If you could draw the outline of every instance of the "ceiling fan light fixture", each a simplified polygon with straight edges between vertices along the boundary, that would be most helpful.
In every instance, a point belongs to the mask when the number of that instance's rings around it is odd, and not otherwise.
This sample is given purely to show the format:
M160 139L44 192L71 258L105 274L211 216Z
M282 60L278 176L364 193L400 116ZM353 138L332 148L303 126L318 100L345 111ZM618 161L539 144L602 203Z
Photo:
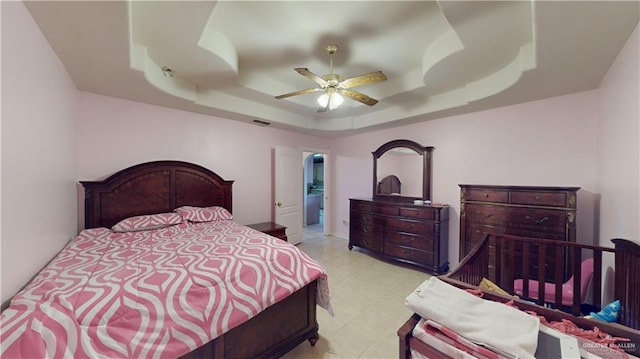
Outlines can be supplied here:
M295 68L294 70L300 74L314 81L319 87L296 91L280 95L274 97L278 100L292 96L301 95L314 92L324 92L317 100L321 107L317 112L323 112L327 110L332 110L340 106L344 100L343 95L369 106L375 105L379 101L360 92L352 90L352 88L375 83L387 80L386 75L381 71L377 71L345 79L339 75L333 73L333 56L337 50L337 45L331 44L325 48L330 58L330 73L322 76L318 76L307 68Z
M317 100L318 104L322 107L326 107L328 103L329 99L329 95L325 93L324 92Z
M326 93L322 94L318 99L317 101L319 105L323 108L326 108L328 104L328 109L332 110L338 107L343 103L344 99L340 94L334 92L330 94Z
M336 93L335 93L330 96L329 108L332 109L334 109L338 107L342 104L344 100L342 96L340 94Z

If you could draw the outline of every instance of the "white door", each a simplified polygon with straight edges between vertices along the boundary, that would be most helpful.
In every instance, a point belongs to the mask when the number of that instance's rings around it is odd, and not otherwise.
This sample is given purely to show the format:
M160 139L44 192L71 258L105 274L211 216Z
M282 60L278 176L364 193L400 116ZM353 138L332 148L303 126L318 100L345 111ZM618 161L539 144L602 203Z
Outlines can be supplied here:
M296 149L279 146L275 147L275 193L274 197L275 215L275 222L279 224L287 227L286 232L289 243L296 244L302 242L302 215L303 211L302 184L303 167L302 158L302 152Z

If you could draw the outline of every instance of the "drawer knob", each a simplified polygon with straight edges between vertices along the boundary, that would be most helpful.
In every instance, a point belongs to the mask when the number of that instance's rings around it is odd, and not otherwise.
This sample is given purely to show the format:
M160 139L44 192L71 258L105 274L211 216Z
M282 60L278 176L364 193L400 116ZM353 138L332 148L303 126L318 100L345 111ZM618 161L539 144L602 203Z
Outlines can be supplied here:
M488 198L489 196L488 192L487 194L486 192L484 195L485 198Z
M535 195L534 198L534 200L538 200L541 198L537 195Z

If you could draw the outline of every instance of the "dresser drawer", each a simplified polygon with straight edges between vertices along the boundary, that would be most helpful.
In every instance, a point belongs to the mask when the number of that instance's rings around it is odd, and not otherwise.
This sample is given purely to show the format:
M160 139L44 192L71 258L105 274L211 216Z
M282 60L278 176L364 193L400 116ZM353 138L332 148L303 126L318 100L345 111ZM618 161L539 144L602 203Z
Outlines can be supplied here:
M353 241L353 245L356 245L376 252L383 253L383 243L382 239L363 235Z
M549 232L542 233L534 231L521 230L478 223L467 223L464 230L464 235L465 241L470 242L477 243L481 241L487 233L503 234L527 237L539 238L555 240L565 240L565 235L562 233L547 233Z
M352 223L350 230L350 244L358 246L381 253L383 250L383 229L372 226Z
M387 232L385 236L385 242L403 246L410 247L423 250L433 250L434 242L432 235L423 235L425 236L418 235L399 232Z
M538 232L532 231L522 230L477 223L468 223L464 230L465 240L476 243L481 241L487 233L500 234L512 235L526 237L540 238L554 240L565 240L564 234L544 233L542 235Z
M424 234L433 233L434 227L434 223L422 222L413 220L397 219L388 219L386 226L389 230L405 232L419 234Z
M468 240L468 241L465 242L462 254L460 258L459 257L459 261L461 261L474 249L478 242L476 242Z
M565 207L567 206L567 197L566 193L558 192L535 192L515 191L511 193L511 203L518 204L542 206Z
M370 202L360 201L351 201L351 210L370 212L372 211L372 205Z
M384 254L389 255L394 257L419 263L423 265L429 266L433 266L433 253L425 251L409 248L388 243L385 243L384 250Z
M363 224L376 225L385 226L385 217L378 216L374 214L365 212L361 212L353 211L351 214L351 221L358 222Z
M481 201L486 202L505 203L509 202L509 190L485 189L466 189L463 195L463 199L469 201Z
M375 213L396 216L399 214L399 206L394 204L375 203L373 206L373 210Z
M474 223L475 224L467 224L463 230L461 227L461 232L464 232L464 236L465 240L462 248L460 248L460 256L459 260L461 260L484 238L487 233L504 233L504 228Z
M352 234L363 235L375 238L382 240L384 231L384 227L380 226L376 226L368 224L358 223L356 222L351 224L350 233Z
M519 208L470 204L466 204L466 219L471 223L477 223L493 225L507 228L508 229L522 230L551 233L565 233L567 221L567 212L559 210L550 210L526 208Z
M400 207L399 211L400 216L415 218L427 220L432 220L430 221L436 220L436 215L438 211L438 208L422 207L424 208L416 207Z
M466 225L465 232L466 240L475 243L473 244L480 242L484 237L488 233L504 234L505 230L504 228L475 223L471 223Z

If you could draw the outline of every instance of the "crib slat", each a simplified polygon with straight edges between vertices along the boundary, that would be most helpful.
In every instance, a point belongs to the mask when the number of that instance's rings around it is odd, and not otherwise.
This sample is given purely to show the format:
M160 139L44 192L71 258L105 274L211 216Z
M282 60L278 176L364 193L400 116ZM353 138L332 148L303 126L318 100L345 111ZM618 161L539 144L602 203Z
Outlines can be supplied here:
M572 306L572 314L577 316L580 315L581 294L582 272L581 268L582 256L582 251L580 247L573 247L571 253L571 257L570 263L572 263L572 269L574 277L573 287Z
M529 269L530 264L529 261L531 253L530 248L530 242L523 242L523 252L522 265L523 287L523 295L528 298L529 294L529 280L530 276Z
M595 307L600 308L602 307L602 261L603 250L594 250L594 270L592 288L592 303Z
M546 253L546 246L544 243L540 243L538 247L538 298L536 302L539 305L544 305L545 291L545 281L540 279L546 278L545 257L544 253Z
M561 248L555 247L554 256L554 278L555 284L554 288L555 293L554 297L555 307L560 309L562 305L562 297L563 295L562 290L563 278L565 275L565 250Z

